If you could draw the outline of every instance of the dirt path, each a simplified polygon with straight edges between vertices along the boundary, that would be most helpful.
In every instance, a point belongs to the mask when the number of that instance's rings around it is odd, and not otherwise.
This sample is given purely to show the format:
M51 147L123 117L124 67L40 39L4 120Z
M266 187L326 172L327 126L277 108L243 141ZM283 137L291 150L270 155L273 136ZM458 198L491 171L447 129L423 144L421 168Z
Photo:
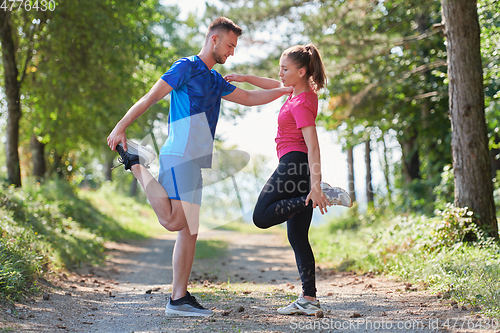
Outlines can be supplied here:
M295 299L301 288L292 253L283 236L272 234L242 234L225 231L211 231L200 235L200 239L220 239L229 242L229 253L228 257L197 260L194 265L190 289L202 304L213 309L217 313L211 318L170 318L163 315L172 277L171 257L175 234L168 234L152 240L127 244L107 243L110 257L105 267L82 270L69 276L63 275L47 284L48 292L42 297L30 300L27 304L17 304L14 308L2 309L0 331L39 332L287 332L295 331L340 332L500 332L500 324L474 313L477 309L460 307L416 287L382 277L367 275L359 276L349 273L340 273L318 268L317 288L324 314L323 318L278 315L275 309Z

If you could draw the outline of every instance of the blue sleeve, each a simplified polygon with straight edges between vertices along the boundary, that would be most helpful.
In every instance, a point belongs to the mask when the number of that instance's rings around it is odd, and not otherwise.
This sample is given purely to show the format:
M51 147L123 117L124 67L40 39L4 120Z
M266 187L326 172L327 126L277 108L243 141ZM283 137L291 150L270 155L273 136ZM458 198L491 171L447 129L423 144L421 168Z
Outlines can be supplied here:
M236 88L237 87L233 85L228 82L217 72L216 71L218 78L220 86L221 84L222 96L225 96L231 94Z
M161 78L175 90L182 86L186 83L190 76L191 67L192 63L188 58L183 58L176 61L165 74L163 74Z

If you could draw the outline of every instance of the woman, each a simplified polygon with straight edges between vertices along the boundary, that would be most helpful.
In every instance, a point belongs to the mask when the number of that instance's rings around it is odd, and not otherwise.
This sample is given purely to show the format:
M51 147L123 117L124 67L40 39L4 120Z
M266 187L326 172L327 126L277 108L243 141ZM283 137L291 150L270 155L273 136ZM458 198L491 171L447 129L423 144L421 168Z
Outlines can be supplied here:
M284 86L293 88L293 92L289 95L278 116L278 130L276 140L279 165L267 182L260 195L254 211L253 218L255 225L260 228L268 228L286 221L289 241L294 251L297 265L302 283L302 293L296 301L285 307L278 309L279 314L301 314L312 315L322 308L316 298L315 275L315 259L308 238L308 233L314 208L318 207L323 215L327 210L327 206L335 205L352 206L351 198L343 189L330 187L328 184L321 182L321 173L320 150L315 125L318 106L318 98L316 92L325 85L326 75L320 54L313 44L295 46L284 51L280 59L280 70L279 75ZM225 77L226 81L246 82L264 89L278 88L282 84L276 80L246 75L231 74Z

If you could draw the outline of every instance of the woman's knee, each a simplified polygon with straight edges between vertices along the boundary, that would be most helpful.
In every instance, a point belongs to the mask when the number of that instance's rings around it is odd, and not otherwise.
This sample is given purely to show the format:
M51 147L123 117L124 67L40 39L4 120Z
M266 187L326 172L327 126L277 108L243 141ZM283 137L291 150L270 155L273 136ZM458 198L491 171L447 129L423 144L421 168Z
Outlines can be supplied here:
M254 211L253 218L254 225L261 229L266 229L270 227L270 225L266 223L265 219L259 214Z
M260 224L254 221L254 225L258 227L260 229L267 229L271 227L271 225L264 224Z

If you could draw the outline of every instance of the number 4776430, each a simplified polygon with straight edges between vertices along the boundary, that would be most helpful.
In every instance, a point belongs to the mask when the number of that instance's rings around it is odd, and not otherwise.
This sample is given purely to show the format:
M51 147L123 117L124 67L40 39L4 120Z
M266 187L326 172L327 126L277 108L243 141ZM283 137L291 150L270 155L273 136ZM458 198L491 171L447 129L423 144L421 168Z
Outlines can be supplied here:
M56 2L53 0L12 0L3 0L1 6L0 4L0 9L6 11L22 10L29 11L54 11L56 7Z

